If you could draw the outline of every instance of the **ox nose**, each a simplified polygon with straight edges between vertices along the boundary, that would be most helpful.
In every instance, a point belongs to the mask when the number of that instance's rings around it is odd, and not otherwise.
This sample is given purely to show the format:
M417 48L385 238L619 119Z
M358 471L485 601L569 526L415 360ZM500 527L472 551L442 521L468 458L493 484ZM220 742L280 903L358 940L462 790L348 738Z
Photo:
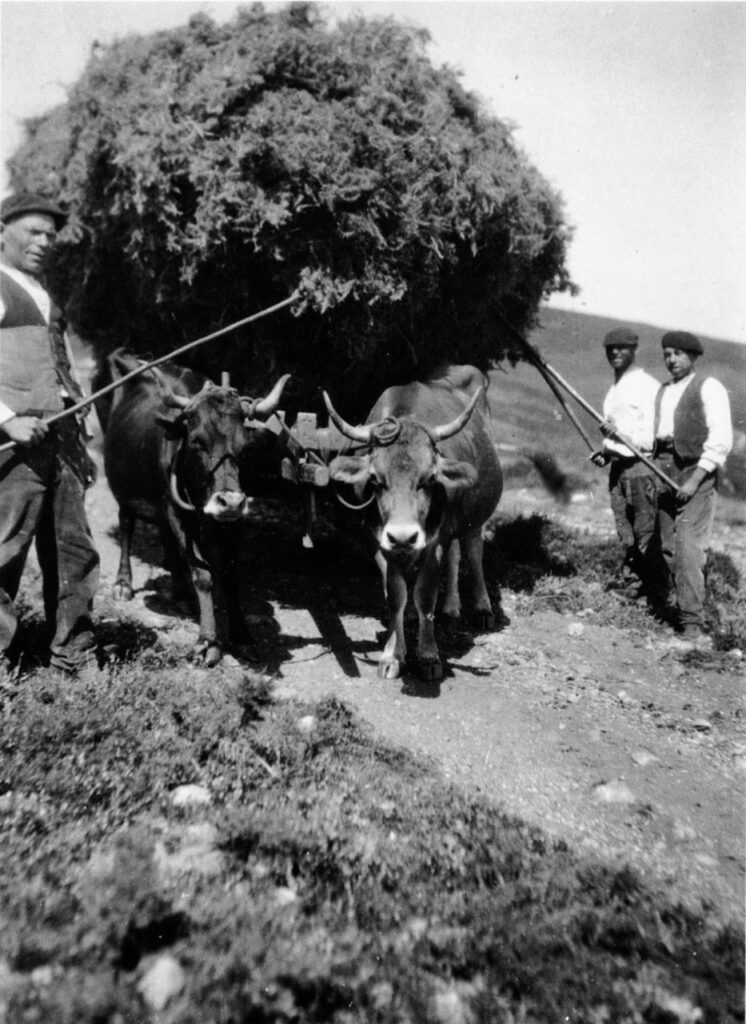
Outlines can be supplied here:
M421 532L419 528L410 524L406 524L401 526L390 526L385 529L384 534L384 546L389 550L403 552L413 551L417 549L420 543Z
M212 495L203 510L205 514L210 515L218 519L226 519L230 520L240 518L247 514L250 500L242 491L220 491Z

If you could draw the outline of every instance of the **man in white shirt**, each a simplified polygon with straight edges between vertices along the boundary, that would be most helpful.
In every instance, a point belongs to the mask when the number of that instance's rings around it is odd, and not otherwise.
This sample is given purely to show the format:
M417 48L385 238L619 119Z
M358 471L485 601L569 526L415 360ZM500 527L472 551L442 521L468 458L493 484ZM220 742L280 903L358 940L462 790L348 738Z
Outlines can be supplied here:
M616 430L644 454L652 456L655 402L660 383L644 370L634 365L638 344L638 334L627 328L619 328L608 333L603 341L607 359L614 373L614 383L607 393L603 405L605 422L601 429L607 435L601 450L593 453L591 459L598 466L610 465L609 484L610 501L623 551L621 593L634 600L645 595L653 602L656 596L651 593L653 547L656 525L656 486L654 473L626 446L615 438Z
M14 441L15 447L0 454L0 659L7 669L18 656L18 622L15 602L30 544L34 540L42 573L45 614L51 630L50 661L52 667L70 675L94 672L96 643L91 618L92 601L98 582L99 557L94 546L84 507L84 489L90 481L90 464L81 435L81 425L73 415L49 426L47 420L83 396L73 372L60 313L43 285L43 274L59 228L66 222L63 212L39 194L21 193L3 199L0 210L0 442Z
M661 387L656 403L654 460L677 485L678 491L659 483L658 503L662 550L677 603L680 630L685 644L699 648L711 647L712 639L705 631L704 607L706 550L714 517L719 470L723 467L733 442L729 397L725 388L718 380L695 373L695 365L704 350L701 340L689 332L673 331L662 336L663 358L671 379Z

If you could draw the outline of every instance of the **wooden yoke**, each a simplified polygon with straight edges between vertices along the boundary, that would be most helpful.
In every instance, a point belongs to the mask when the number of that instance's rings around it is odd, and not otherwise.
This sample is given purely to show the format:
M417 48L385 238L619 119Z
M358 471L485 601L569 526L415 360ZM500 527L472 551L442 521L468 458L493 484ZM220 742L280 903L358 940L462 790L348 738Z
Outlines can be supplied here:
M293 427L286 427L284 410L278 410L267 421L247 420L247 427L269 430L277 436L284 435L286 439L288 454L282 459L280 473L283 479L301 488L304 502L304 531L302 543L305 548L313 548L311 533L317 517L315 488L327 487L330 483L329 462L341 451L348 449L350 442L332 422L325 428L318 427L316 413L299 412Z

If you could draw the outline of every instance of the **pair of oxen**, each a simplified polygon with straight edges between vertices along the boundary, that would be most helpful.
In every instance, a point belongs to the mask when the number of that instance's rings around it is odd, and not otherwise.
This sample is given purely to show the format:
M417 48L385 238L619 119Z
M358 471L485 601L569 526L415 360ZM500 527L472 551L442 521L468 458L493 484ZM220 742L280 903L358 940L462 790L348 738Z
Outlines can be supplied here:
M482 527L495 509L502 491L502 474L487 424L486 377L472 366L452 366L427 381L389 388L381 395L362 426L345 423L324 393L330 417L350 444L329 463L330 479L352 487L361 505L369 498L378 515L372 517L377 561L381 570L390 616L388 637L377 668L380 678L397 678L406 664L404 613L411 586L419 620L416 656L419 676L430 681L440 679L443 671L433 629L442 563L447 568L443 615L460 618L459 563L463 555L470 585L470 610L479 629L493 628L494 617L483 574ZM241 636L245 629L238 597L240 577L240 526L249 514L252 468L266 456L267 439L278 440L262 423L277 412L289 374L280 378L267 396L254 400L242 396L233 388L216 385L198 373L166 363L124 383L98 411L104 430L104 457L107 479L119 506L121 557L114 593L120 600L133 597L130 548L135 518L157 521L176 595L193 591L198 601L200 630L197 651L207 666L215 666L222 656L215 611L216 591L222 591L230 636ZM118 380L139 366L136 356L119 349L108 357L108 378Z

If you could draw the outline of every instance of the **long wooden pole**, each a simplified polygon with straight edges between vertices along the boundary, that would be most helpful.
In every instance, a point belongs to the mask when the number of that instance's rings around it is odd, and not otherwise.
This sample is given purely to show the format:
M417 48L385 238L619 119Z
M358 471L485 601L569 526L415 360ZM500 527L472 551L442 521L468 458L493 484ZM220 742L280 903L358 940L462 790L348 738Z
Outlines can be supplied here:
M554 380L541 364L535 364L537 368L552 391L560 405L564 410L591 452L595 451L596 447L585 430L576 414L568 404Z
M508 321L501 317L500 319L522 345L530 359L543 375L548 374L587 412L600 424L604 424L606 419L581 396ZM677 494L681 490L676 483L648 457L641 452L625 435L614 429L610 435L623 444L653 472Z
M257 313L242 319L201 338L188 343L165 355L145 363L103 388L44 421L47 424L52 424L83 410L97 400L150 369L181 355L194 348L289 306L297 299L299 292L295 291L292 295L280 302ZM17 442L11 441L0 446L0 453L16 447Z

